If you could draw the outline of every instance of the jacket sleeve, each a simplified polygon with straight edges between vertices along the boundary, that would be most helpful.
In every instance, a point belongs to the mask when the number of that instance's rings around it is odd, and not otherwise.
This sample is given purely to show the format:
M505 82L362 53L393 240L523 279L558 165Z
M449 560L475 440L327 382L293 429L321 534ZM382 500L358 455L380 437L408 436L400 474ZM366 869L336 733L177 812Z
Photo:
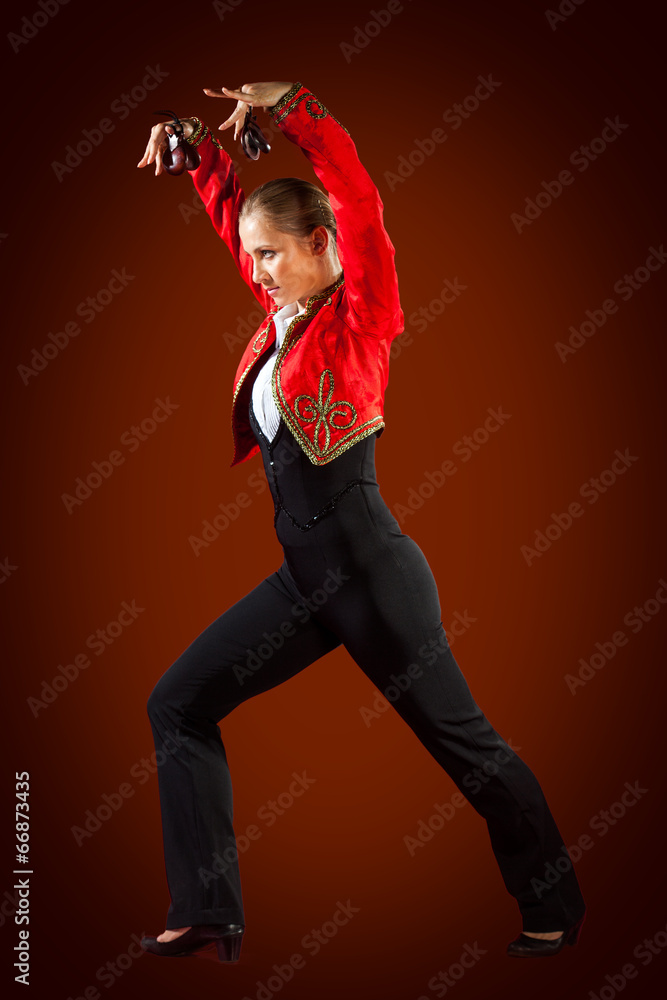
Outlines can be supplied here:
M216 232L226 243L241 275L251 289L256 298L267 312L272 311L274 303L261 284L256 283L252 278L253 266L252 257L243 253L238 232L238 218L245 199L245 194L240 184L230 156L214 136L208 127L197 120L199 126L188 141L197 149L201 159L199 167L189 172Z
M398 283L395 265L395 249L384 227L382 202L377 188L359 159L355 145L347 129L324 106L307 87L298 82L267 112L287 138L301 148L327 192L337 222L337 247L344 274L345 286L353 327L358 332L380 338L392 338L404 329L404 316L400 306Z

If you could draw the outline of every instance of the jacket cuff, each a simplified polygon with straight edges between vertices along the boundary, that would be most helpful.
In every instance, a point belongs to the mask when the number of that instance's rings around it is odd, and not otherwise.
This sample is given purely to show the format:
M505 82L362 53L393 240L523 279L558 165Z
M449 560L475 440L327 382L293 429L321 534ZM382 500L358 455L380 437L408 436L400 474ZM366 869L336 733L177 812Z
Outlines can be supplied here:
M305 101L305 108L310 118L318 120L330 117L349 136L350 132L322 103L312 92L308 87L297 81L288 92L273 106L266 109L275 123L279 125L294 111Z
M272 119L279 113L289 105L293 98L297 95L300 90L305 89L300 82L295 82L293 85L274 106L267 107L266 110ZM296 107L296 102L292 107L285 111L280 120Z
M209 127L196 116L192 116L192 120L197 124L195 130L190 137L186 138L186 142L196 148L208 137L217 148L222 150L224 148L211 131Z

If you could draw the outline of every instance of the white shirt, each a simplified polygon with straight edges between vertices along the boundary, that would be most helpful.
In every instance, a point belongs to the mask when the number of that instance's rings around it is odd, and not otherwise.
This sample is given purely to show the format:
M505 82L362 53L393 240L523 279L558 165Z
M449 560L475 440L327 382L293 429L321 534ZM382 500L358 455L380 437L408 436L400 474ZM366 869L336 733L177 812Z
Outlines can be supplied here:
M280 416L274 400L271 385L271 378L277 356L283 341L286 328L295 316L305 312L305 308L294 302L281 307L273 316L276 332L276 340L273 351L268 355L265 362L258 371L252 390L252 407L258 422L263 432L270 442L274 439L280 425Z

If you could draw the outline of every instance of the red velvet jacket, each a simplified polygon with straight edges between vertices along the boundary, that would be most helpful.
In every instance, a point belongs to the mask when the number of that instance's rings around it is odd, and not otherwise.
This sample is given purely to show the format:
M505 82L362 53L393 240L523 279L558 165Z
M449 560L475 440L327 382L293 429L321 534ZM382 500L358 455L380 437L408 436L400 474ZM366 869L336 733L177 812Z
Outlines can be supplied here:
M272 389L278 411L313 464L326 464L360 440L384 427L383 411L391 340L405 328L394 262L395 250L383 226L383 205L378 191L361 162L348 131L307 88L298 81L268 113L287 138L301 148L328 194L337 221L337 247L343 273L332 285L307 299L306 311L288 324L272 377ZM279 308L252 275L252 258L242 253L237 219L245 197L229 156L204 125L191 138L201 157L201 165L190 173L216 231L229 247L239 271L268 315L246 347L234 380L232 418L234 445L232 467L260 451L247 416L254 374L275 344L275 327L272 316Z

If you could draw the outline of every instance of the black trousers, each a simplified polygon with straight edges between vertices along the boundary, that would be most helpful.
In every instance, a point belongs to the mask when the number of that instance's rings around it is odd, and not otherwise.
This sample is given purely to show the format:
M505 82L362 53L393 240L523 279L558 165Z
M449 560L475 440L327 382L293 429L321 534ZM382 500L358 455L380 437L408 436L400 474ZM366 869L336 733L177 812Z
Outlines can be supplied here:
M493 728L475 701L447 643L435 580L422 550L400 527L381 496L375 474L375 434L354 445L333 461L317 468L307 458L283 421L272 443L264 437L250 407L251 422L260 445L275 508L275 528L284 553L284 563L201 632L158 681L149 698L148 711L156 748L163 750L158 776L166 872L171 899L166 926L171 928L210 923L246 923L232 820L232 783L218 723L243 702L282 683L342 643L368 678L383 692L393 685L389 701L487 824L492 848L507 890L517 901L524 931L557 931L572 925L586 909L565 845L535 775Z

